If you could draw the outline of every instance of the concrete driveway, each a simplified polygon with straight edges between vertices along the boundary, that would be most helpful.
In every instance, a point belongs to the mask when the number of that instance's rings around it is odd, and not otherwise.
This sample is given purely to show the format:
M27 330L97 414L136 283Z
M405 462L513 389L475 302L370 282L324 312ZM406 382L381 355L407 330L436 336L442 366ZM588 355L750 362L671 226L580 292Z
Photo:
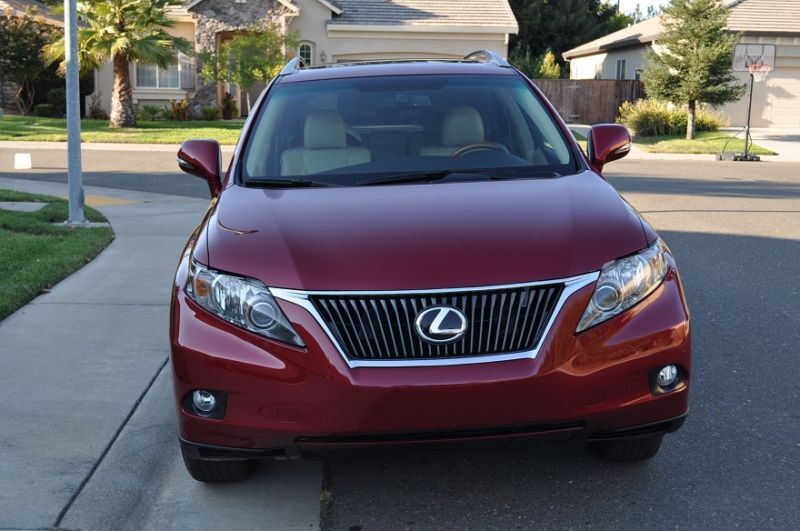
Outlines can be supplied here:
M778 157L766 157L766 160L778 160L784 162L800 162L800 128L751 128L751 134L754 143L778 153Z
M795 529L800 516L800 419L798 415L797 346L800 341L800 290L796 265L800 257L800 164L623 160L608 166L608 178L657 228L673 250L680 265L693 317L695 361L690 417L683 429L667 438L660 454L650 462L619 466L596 461L579 444L523 443L378 452L329 460L269 462L253 480L237 485L209 486L194 483L183 470L176 447L166 357L166 301L170 278L182 241L202 214L206 200L155 194L161 186L174 186L173 155L150 154L148 163L159 169L158 179L136 173L136 156L114 154L117 171L108 174L88 168L96 185L112 182L116 188L91 189L93 195L129 198L133 204L105 208L119 237L97 260L0 325L0 385L12 391L0 418L0 528L38 528L56 525L75 529L141 528L270 529L359 529L698 528ZM0 187L58 191L64 173L57 168L20 175L0 167ZM148 287L120 305L113 295L125 292L122 280L143 264L145 246L155 249L137 282ZM185 180L186 195L201 195Z

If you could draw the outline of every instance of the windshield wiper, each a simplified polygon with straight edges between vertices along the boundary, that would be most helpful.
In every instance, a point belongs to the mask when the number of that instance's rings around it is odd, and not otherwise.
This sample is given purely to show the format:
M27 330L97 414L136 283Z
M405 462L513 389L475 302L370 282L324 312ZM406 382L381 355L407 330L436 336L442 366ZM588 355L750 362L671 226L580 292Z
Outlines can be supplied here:
M436 171L416 173L401 174L355 182L357 186L363 186L407 183L420 182L432 182L443 179L455 173L468 173L466 172L458 172L450 170L448 171Z
M321 187L336 186L336 184L303 179L291 179L269 178L249 178L245 181L247 185L252 185L273 188L289 188L312 187Z
M431 182L440 181L452 176L463 174L470 176L479 176L483 179L494 180L502 180L520 178L545 177L560 177L560 174L552 170L540 171L531 171L526 168L519 168L517 169L502 169L498 170L486 169L448 170L392 175L391 176L357 182L356 185L362 186L409 183L420 182Z

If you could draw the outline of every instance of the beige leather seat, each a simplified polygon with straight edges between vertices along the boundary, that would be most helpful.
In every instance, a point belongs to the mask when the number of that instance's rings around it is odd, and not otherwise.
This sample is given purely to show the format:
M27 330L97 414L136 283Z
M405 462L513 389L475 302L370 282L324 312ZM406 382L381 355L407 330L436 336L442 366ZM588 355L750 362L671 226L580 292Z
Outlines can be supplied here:
M304 125L304 147L290 149L283 152L281 156L281 176L314 174L348 166L369 162L371 158L369 150L362 147L348 147L346 143L346 127L342 119L337 112L330 110L319 110L311 112L306 118Z
M426 156L449 156L458 149L466 145L484 142L484 125L481 117L477 110L471 107L459 107L448 111L443 120L442 131L442 145L422 148L419 155Z

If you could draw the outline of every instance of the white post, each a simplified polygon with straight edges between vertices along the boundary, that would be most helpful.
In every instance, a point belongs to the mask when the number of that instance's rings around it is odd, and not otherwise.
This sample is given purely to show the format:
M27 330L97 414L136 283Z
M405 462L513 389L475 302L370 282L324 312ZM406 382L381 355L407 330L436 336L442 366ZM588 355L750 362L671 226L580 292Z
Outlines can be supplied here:
M67 137L68 143L68 177L69 199L69 213L68 224L80 224L85 223L84 212L84 196L82 184L81 157L79 87L79 70L78 57L76 0L64 0L66 83Z

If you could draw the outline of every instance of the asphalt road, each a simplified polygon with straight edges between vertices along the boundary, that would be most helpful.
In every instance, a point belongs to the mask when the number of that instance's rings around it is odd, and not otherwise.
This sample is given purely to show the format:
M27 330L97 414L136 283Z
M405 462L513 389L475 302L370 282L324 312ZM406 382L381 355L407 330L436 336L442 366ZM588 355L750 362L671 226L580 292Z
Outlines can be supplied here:
M433 529L600 528L797 529L800 525L800 427L798 349L800 342L800 164L639 161L625 160L608 165L608 179L656 228L674 251L683 277L693 319L694 367L689 420L679 432L667 437L658 456L645 464L613 465L596 460L578 443L536 442L372 452L361 456L340 456L325 463L323 527L336 530ZM114 154L112 159L84 160L93 185L202 197L205 184L174 172L174 155L152 152L143 156ZM63 170L52 157L35 153L34 162L53 166L25 178L48 180L63 180ZM239 503L243 519L255 497L230 497L228 504ZM288 469L305 465L289 462L274 468L282 478ZM202 526L204 505L197 504L192 518ZM169 512L162 499L159 510ZM7 153L0 149L0 164Z

